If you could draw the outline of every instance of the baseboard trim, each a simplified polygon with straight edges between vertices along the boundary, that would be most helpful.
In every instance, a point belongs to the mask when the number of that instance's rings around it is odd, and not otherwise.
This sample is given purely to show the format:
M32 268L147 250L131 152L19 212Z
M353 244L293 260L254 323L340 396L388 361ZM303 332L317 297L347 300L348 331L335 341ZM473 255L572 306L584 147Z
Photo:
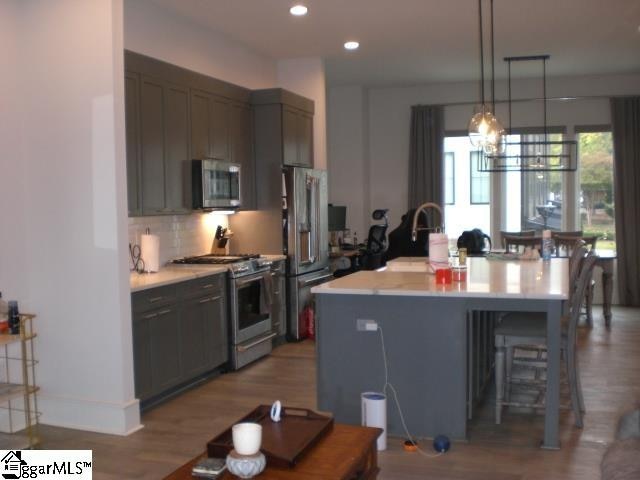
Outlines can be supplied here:
M121 403L85 399L73 397L42 394L38 396L39 409L43 412L39 423L53 426L93 432L124 436L129 435L144 427L140 422L140 405L137 399Z

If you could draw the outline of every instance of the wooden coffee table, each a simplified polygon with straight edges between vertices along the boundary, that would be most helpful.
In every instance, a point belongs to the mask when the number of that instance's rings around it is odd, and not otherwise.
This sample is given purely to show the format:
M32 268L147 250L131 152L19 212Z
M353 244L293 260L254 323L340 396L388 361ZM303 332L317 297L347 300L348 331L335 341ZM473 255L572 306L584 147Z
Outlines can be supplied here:
M376 440L381 433L382 429L338 424L334 424L333 429L311 449L293 469L286 469L269 467L256 478L262 480L305 480L325 479L346 480L369 480L377 478L378 473ZM192 480L197 477L191 476L191 470L194 464L207 454L203 454L196 457L165 478L165 480ZM226 471L217 478L223 480L230 480L238 478Z

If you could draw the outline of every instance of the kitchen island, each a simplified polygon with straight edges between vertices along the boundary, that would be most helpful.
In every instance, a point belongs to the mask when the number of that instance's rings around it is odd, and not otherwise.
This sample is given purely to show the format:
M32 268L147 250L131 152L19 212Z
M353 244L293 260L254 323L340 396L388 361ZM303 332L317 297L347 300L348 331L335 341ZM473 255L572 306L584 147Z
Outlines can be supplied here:
M545 312L547 316L548 354L544 448L558 448L560 344L560 318L563 304L568 298L568 262L565 258L548 261L507 261L469 258L467 282L437 285L433 275L416 270L416 259L408 259L404 269L401 261L382 271L362 271L315 287L318 317L317 346L318 409L334 413L337 422L360 424L360 393L368 391L382 391L385 381L382 342L382 334L388 360L389 382L395 386L410 434L420 437L433 437L442 433L454 439L465 439L469 407L470 373L475 367L469 346L474 342L471 334L476 316L472 312L525 311ZM388 398L388 434L405 435L395 402ZM381 330L358 331L364 320L373 321Z

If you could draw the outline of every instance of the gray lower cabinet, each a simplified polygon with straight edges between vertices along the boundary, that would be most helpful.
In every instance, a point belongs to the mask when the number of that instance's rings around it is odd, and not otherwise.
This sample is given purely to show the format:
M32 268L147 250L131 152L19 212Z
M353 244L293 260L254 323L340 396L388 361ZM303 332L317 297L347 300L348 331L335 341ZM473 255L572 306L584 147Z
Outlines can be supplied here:
M132 294L133 348L136 397L143 401L162 398L163 394L170 393L175 387L184 385L221 366L228 361L228 338L227 331L228 317L226 301L225 273L195 280L138 292Z

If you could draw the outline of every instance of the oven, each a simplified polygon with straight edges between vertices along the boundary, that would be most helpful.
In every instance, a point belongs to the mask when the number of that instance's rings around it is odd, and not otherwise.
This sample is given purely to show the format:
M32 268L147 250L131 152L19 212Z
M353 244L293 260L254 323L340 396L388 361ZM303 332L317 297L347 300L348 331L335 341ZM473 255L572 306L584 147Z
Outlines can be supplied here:
M269 265L265 265L257 271L243 275L241 271L235 271L230 277L230 288L231 346L231 365L234 370L270 353L272 349L272 340L276 335L272 330L272 323L271 310L272 306L271 291L267 282L271 282Z

